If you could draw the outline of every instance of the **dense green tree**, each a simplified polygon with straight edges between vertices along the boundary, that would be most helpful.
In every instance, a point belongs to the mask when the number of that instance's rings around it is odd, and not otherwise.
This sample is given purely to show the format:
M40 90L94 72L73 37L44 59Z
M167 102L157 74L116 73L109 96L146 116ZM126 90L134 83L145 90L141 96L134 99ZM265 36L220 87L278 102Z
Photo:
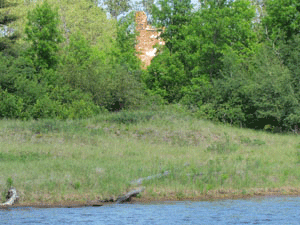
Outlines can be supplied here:
M116 38L116 21L107 19L107 16L104 10L100 7L98 7L90 1L84 0L76 0L60 1L60 4L56 1L51 0L52 5L56 6L60 8L59 12L61 17L62 23L62 27L64 31L64 35L68 43L68 39L73 33L77 33L79 29L82 34L90 43L92 45L97 47L99 51L105 51L110 49L112 45L111 40Z
M172 54L174 50L174 46L178 40L184 39L183 33L181 31L182 27L188 24L191 19L192 15L191 11L192 7L190 0L159 0L156 7L154 4L152 10L153 21L154 25L159 28L163 28L163 32L161 36L164 40L166 42L166 46L169 50L170 54Z
M125 108L137 107L141 102L143 98L143 92L142 85L136 76L137 68L140 65L132 49L134 49L134 45L127 45L126 41L131 40L125 38L127 34L123 34L125 39L123 45L116 43L111 53L105 53L99 54L97 49L88 42L80 32L71 36L69 45L66 50L66 54L63 58L63 62L59 70L67 82L75 89L79 89L86 93L90 94L95 104L104 107L109 110L113 111ZM125 28L123 31L127 32Z
M169 55L162 49L163 53L159 53L153 61L154 63L148 68L149 73L145 76L145 80L149 88L164 93L163 95L169 102L178 101L184 95L185 91L190 92L191 88L186 88L191 85L195 89L195 84L199 83L207 85L215 78L220 78L220 71L224 70L223 63L224 54L228 51L232 51L239 55L240 63L251 55L257 41L255 32L253 29L253 19L255 15L255 10L247 0L227 1L219 1L207 0L201 2L201 7L197 12L193 13L191 18L185 17L190 15L189 8L188 2L183 1L187 6L178 8L179 13L175 14L168 1L161 1L161 9L154 8L154 12L160 12L160 14L154 16L159 26L166 26L162 36L166 41L166 45Z
M116 37L116 20L112 19L108 19L105 10L97 5L91 0L66 0L68 1L47 0L53 9L58 9L59 17L60 18L59 29L61 31L65 41L60 45L61 49L68 44L70 35L80 30L86 39L93 45L97 46L99 51L108 51L112 46L112 42ZM27 16L27 12L33 10L37 4L40 4L44 1L16 0L7 0L12 2L16 2L19 4L12 5L3 11L8 11L18 19L9 26L16 29L23 39L25 38L25 28L28 21L25 17ZM25 45L22 41L22 47Z
M204 90L204 97L202 89L195 93L195 88L190 91L190 93L186 93L183 103L190 102L190 107L194 108L198 116L206 118L257 129L265 129L263 128L282 130L291 130L300 123L299 116L299 101L292 85L293 81L290 71L282 62L272 47L264 44L256 48L255 53L249 57L246 63L239 63L239 56L233 52L225 54L224 61L225 69L221 72L222 79L214 79L211 87L203 86Z
M114 58L112 63L120 64L121 65L126 67L132 72L140 70L141 66L141 62L137 55L135 47L137 43L137 34L138 34L135 28L135 14L136 13L132 12L127 15L118 21L117 26L117 36L114 45L115 48L112 48L112 50Z
M108 12L110 13L112 17L116 18L121 14L125 12L128 12L131 8L131 4L130 0L104 0L104 4L107 8Z
M157 5L153 5L152 11L153 23L157 28L161 28L163 31L161 35L165 42L165 46L161 47L156 46L159 49L156 57L152 60L152 64L148 68L148 73L144 73L144 80L149 88L155 93L160 95L169 102L178 101L182 96L181 87L187 84L188 80L186 74L184 62L182 60L182 51L184 47L185 36L183 28L188 24L192 17L192 6L189 0L160 0Z
M26 26L25 31L27 36L27 40L31 45L29 50L29 54L33 61L38 71L43 68L50 69L50 68L54 69L59 61L57 53L59 49L59 45L62 41L62 36L58 26L59 22L58 9L53 10L47 1L44 1L41 5L37 5L35 9L28 13L28 22Z
M187 44L186 48L188 52L185 53L187 62L192 77L207 76L211 79L214 78L218 78L219 72L223 69L222 60L225 51L230 48L238 54L242 58L251 52L256 42L256 35L252 27L252 22L255 15L254 9L247 0L225 1L205 0L207 1L202 1L202 5L200 10L196 12L190 24L185 31L186 34Z
M299 67L300 59L299 55L300 33L299 35L300 27L300 2L295 0L284 1L278 0L266 0L265 5L267 14L262 21L263 26L265 32L265 36L268 41L272 43L272 46L277 55L280 57L284 65L290 70L292 78L292 86L299 102L300 98L300 72ZM294 124L298 115L291 113L289 118L293 118Z
M275 41L280 38L282 38L286 40L290 40L293 36L299 34L300 28L300 2L297 0L265 0L265 4L267 15L263 18L263 23L265 27L265 31L267 36L268 37Z
M0 10L2 8L6 8L17 4L17 2L13 0L0 0Z
M9 27L9 25L13 22L17 20L17 16L12 13L10 9L5 8L8 7L12 5L12 3L7 1L2 0L1 2L0 0L0 52L2 52L6 55L11 55L16 56L18 55L18 51L16 50L15 45L16 41L20 38L20 34L14 29Z
M180 60L180 56L176 53L170 54L170 53L167 47L165 50L153 59L151 64L148 68L148 72L144 76L144 80L148 88L154 92L152 93L158 94L170 103L176 101L180 100L182 96L181 88L185 85L187 85L188 81L184 68L184 64Z

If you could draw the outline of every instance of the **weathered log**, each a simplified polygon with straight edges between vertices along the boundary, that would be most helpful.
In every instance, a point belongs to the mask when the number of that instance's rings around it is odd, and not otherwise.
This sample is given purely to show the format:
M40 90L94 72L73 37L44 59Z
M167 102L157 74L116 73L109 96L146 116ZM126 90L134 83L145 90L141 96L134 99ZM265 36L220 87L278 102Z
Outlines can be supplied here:
M0 206L11 206L18 200L19 196L18 197L17 192L15 188L11 187L8 191L6 198L7 201L4 203L0 203Z
M164 171L166 172L154 175L149 176L144 178L140 178L136 180L129 182L133 185L138 185L142 184L143 181L148 180L154 179L156 178L160 178L160 177L169 175L169 172L168 171Z
M123 196L118 198L116 201L116 203L121 203L125 202L130 201L132 197L136 197L137 195L143 191L144 191L145 187L139 187L139 188L132 190Z

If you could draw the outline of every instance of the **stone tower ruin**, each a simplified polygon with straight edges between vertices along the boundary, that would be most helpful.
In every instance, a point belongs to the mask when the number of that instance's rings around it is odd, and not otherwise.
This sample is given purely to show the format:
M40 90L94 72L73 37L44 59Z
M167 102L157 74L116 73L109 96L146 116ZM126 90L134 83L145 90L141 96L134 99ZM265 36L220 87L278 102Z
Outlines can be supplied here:
M140 11L136 13L136 29L139 33L139 37L138 35L137 40L136 51L138 52L138 56L141 60L144 63L143 68L145 68L150 65L151 61L154 57L156 53L157 49L152 47L157 44L163 45L165 44L163 40L159 37L161 32L157 31L157 29L147 24L147 16L145 12L141 11Z

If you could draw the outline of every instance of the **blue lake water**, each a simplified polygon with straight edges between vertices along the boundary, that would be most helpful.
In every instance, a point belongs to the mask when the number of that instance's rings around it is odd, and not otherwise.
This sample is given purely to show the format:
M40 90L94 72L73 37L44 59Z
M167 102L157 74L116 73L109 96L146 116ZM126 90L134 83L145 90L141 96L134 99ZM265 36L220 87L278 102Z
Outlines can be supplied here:
M251 199L192 202L169 202L145 204L117 204L98 207L66 208L39 208L23 207L7 209L0 209L0 224L114 224L112 225L121 224L300 224L300 197L264 197Z

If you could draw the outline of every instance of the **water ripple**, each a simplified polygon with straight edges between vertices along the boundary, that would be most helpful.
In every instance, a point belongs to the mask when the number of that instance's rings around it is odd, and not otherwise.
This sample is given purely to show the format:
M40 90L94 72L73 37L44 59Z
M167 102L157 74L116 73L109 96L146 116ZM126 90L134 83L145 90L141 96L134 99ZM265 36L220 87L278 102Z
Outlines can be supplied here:
M66 208L38 209L27 207L14 208L7 210L0 210L0 224L76 224L110 224L114 225L121 224L179 224L299 224L300 218L300 197L277 197L273 198L269 197L267 198L257 198L245 200L227 200L208 202L168 202L152 204L133 204L111 205L100 207Z

